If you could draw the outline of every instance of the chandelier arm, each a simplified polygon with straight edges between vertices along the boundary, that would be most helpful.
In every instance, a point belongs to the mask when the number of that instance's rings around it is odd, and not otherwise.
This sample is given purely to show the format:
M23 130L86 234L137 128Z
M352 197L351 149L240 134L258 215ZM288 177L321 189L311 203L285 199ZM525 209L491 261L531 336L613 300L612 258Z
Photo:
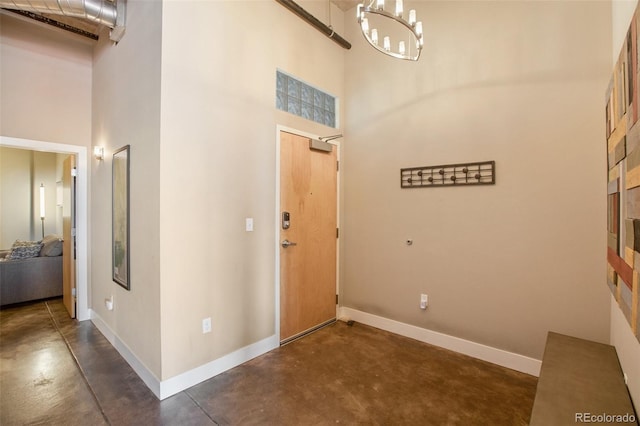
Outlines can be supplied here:
M394 15L384 10L381 10L367 6L363 8L361 16L364 16L365 13L369 13L381 15L391 19L401 24L411 31L416 38L416 40L420 40L420 36L415 29L415 28L403 19L400 19ZM359 23L361 20L359 18Z
M417 61L419 58L420 54L420 50L417 51L416 55L412 57L413 56L402 55L398 53L390 51L385 50L379 46L373 43L365 36L365 37L371 46L382 53L395 58L404 60L413 61Z
M416 28L403 19L398 17L393 14L388 12L383 9L379 9L371 6L375 0L372 0L367 7L362 5L358 18L358 22L360 25L366 14L369 13L383 16L387 18L391 19L407 28L415 38L417 51L414 57L405 55L384 49L375 43L373 41L367 33L361 29L363 35L369 44L377 50L386 55L399 59L417 61L419 58L422 48L421 35L417 33Z

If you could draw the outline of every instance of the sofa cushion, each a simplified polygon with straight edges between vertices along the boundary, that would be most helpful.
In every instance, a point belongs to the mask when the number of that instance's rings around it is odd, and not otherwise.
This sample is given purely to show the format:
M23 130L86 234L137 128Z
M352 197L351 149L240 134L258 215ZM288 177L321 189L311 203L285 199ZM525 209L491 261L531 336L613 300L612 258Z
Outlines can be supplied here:
M44 256L53 257L62 255L63 245L63 240L56 235L50 234L45 237L42 241L43 246L40 252L40 256Z
M0 306L59 296L63 295L62 280L63 259L61 255L56 257L38 257L0 262Z
M42 248L42 243L38 242L32 242L26 241L16 240L12 247L10 253L6 257L7 260L25 259L27 258L38 257Z

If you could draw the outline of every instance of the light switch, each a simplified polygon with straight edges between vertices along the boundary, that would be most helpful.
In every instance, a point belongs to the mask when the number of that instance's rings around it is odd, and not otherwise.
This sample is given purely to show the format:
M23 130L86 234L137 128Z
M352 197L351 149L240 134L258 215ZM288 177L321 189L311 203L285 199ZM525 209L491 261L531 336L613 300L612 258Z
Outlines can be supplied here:
M245 218L245 229L247 232L251 232L254 230L253 227L253 218Z

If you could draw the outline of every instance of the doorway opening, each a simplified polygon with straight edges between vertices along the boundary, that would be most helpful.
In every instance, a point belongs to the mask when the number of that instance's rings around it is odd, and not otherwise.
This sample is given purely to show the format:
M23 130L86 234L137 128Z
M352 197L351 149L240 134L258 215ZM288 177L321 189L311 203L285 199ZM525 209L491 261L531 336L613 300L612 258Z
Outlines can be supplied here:
M76 317L79 321L90 320L89 303L88 262L88 165L87 148L83 146L55 143L51 142L0 136L0 146L5 147L64 154L69 154L75 157L77 161L76 192L76 261L75 269L76 285Z

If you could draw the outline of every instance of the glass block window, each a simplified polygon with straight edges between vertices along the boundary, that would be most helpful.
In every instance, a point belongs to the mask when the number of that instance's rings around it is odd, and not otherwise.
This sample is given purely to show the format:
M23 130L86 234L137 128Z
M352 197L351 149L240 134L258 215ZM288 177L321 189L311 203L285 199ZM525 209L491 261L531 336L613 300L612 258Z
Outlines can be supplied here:
M276 105L277 109L281 110L330 127L336 127L336 98L297 79L284 73L277 71L276 94Z

